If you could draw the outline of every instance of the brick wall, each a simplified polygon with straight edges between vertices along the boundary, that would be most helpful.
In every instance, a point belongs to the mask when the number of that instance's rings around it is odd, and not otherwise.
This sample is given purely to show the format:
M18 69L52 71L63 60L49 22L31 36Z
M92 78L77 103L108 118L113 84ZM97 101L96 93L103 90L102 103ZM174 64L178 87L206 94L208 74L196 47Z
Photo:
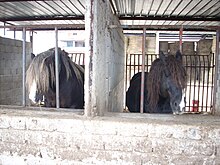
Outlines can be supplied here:
M220 164L220 120L218 116L194 115L185 115L175 116L171 115L123 114L114 115L111 117L102 117L90 118L72 113L64 112L35 111L20 109L0 109L0 164L32 164L77 164L81 165L94 164L105 164L109 165L130 164L138 165L142 164L181 165L196 165L205 164L207 165Z
M9 105L21 105L22 103L22 41L4 38L0 37L0 92L0 104ZM26 44L27 60L27 65L29 64L30 60L30 44L28 43Z

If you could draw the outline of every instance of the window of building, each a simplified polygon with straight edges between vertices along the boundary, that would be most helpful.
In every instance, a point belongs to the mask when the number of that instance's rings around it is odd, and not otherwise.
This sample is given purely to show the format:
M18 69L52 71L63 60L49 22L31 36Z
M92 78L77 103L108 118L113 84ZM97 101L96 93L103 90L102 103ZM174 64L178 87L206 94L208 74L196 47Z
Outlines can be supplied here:
M66 41L67 45L67 47L73 47L73 41Z

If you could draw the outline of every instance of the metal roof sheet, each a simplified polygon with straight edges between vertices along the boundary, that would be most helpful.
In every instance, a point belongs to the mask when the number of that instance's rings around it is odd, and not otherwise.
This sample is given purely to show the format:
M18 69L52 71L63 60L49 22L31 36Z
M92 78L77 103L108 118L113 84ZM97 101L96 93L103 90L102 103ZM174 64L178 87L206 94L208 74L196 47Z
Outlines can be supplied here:
M174 27L185 26L189 28L196 28L202 27L202 29L211 29L220 27L220 0L109 0L114 12L120 19L122 26L129 28L136 26L163 26L163 28L168 29L172 26ZM0 0L0 21L6 23L6 25L18 25L22 26L27 25L38 25L65 24L70 25L85 24L84 17L86 0L26 0L28 1L20 0Z

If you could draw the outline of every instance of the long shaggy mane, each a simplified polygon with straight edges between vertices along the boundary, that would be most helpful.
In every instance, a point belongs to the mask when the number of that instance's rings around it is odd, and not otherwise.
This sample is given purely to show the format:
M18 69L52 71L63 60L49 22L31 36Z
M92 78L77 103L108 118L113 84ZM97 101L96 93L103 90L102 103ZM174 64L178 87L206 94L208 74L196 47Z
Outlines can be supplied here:
M26 82L28 90L29 91L32 84L35 79L35 81L37 86L37 90L42 93L46 92L48 91L50 87L55 87L56 78L55 73L55 49L53 48L47 51L40 54L35 57L32 61L27 71L27 75ZM84 69L80 66L76 64L68 57L68 53L64 51L59 48L58 50L59 64L59 72L61 68L61 65L63 65L66 72L66 78L67 80L73 76L72 71L74 71L77 79L79 83L83 84L83 80L81 74L82 73L84 73Z
M147 97L149 105L150 111L152 111L157 108L156 107L159 99L160 91L160 86L164 72L164 63L159 59L155 59L157 60L153 61L152 65L149 72L147 82L147 89L148 93ZM182 88L183 90L186 86L187 80L186 72L184 67L181 61L176 59L173 55L169 55L166 59L167 66L166 66L169 70L173 79L173 80L177 86Z

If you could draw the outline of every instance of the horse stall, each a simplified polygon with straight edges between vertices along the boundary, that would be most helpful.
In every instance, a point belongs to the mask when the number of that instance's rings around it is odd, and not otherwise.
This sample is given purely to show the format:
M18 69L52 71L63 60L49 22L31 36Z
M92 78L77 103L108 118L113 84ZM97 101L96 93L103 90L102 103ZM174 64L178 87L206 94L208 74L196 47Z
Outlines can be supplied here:
M213 98L214 94L213 92L214 88L215 66L215 35L213 39L203 40L199 40L198 42L183 42L183 64L186 70L187 74L187 86L185 92L185 112L192 113L212 113L213 107ZM129 82L133 75L141 71L142 61L141 47L138 45L134 46L132 41L141 40L141 36L127 36L127 41L129 38L129 42L127 45L126 61L126 65L125 78L126 76L125 86L126 91L131 82ZM179 42L173 42L169 43L161 40L159 49L165 53L171 55L175 55L177 50L179 49ZM145 71L149 72L153 61L158 58L159 58L159 54L155 54L155 46L152 52L152 48L151 50L146 52L145 57ZM145 45L151 45L155 43L155 36L153 40L148 37L146 38L147 44ZM196 43L196 49L195 51L195 44Z
M83 111L70 109L21 106L0 106L0 164L6 165L17 164L72 164L83 165L94 164L119 165L124 164L131 165L138 165L142 164L149 165L179 165L183 164L196 165L205 164L207 165L220 164L220 121L219 116L207 114L190 114L176 115L170 114L122 113L124 107L123 102L124 99L125 61L124 35L117 15L113 14L109 1L86 1L85 28L87 36L86 41L85 61L78 61L78 57L72 57L81 64L85 64L85 107ZM213 93L217 101L214 105L219 105L219 87L217 86ZM219 33L217 33L216 46L217 44L216 57L219 62ZM4 69L9 68L1 54L1 66L4 65ZM218 73L214 79L218 82ZM149 57L156 58L155 54ZM8 45L3 45L4 50ZM60 1L56 1L57 7ZM18 98L22 101L22 95ZM215 65L217 71L219 66ZM220 110L217 107L216 112Z

